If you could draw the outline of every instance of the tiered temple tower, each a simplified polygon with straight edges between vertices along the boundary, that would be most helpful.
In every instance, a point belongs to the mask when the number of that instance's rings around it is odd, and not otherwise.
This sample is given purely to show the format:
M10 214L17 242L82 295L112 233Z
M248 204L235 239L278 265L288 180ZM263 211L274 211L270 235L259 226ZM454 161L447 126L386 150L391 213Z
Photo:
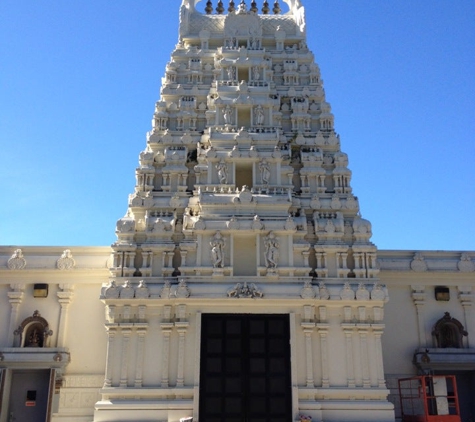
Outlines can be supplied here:
M167 65L145 149L139 156L135 191L129 198L127 214L117 222L110 282L103 289L108 337L108 350L103 399L96 404L95 421L177 421L187 416L203 422L260 421L299 421L301 415L311 415L314 421L394 421L393 407L387 400L382 358L383 308L388 299L386 289L379 284L376 248L371 242L371 224L360 216L358 199L353 194L347 154L342 152L318 66L307 45L304 9L299 0L286 0L290 12L282 15L280 2L206 3L205 14L195 10L199 0L183 0L180 10L179 40Z

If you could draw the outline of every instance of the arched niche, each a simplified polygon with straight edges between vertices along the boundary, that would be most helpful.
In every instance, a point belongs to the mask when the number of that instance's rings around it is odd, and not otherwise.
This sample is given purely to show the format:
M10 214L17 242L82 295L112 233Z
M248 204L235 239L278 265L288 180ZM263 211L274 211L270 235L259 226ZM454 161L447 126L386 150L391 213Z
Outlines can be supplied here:
M49 328L47 320L41 317L40 313L36 310L31 317L26 318L15 331L14 333L16 337L16 345L19 347L23 347L40 348L49 347L48 340L53 333Z
M445 312L444 316L437 321L432 332L435 342L436 347L441 348L463 348L463 337L468 335L463 326L457 319L451 317L450 312Z

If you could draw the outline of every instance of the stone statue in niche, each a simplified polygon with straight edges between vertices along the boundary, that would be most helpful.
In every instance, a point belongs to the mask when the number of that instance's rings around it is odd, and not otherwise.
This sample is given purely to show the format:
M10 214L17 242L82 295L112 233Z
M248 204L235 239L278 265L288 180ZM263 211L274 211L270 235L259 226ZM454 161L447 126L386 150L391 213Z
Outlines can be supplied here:
M216 166L216 168L219 180L221 184L227 184L228 174L227 175L228 168L227 170L227 165L224 161L220 161Z
M228 78L230 81L234 81L236 78L236 73L234 65L227 68Z
M262 106L260 105L258 105L255 109L255 121L257 125L262 126L264 123L264 111Z
M273 232L271 231L268 236L266 236L264 240L265 252L265 260L267 268L277 268L279 259L279 244L278 240Z
M225 124L230 125L234 124L233 123L233 111L232 107L228 105L228 106L225 107L223 117L224 115L224 120Z
M210 244L211 248L211 254L213 262L213 268L224 268L224 255L225 241L219 230L218 230L211 240Z
M252 69L253 79L254 81L258 81L260 78L260 70L258 66L254 66Z
M264 159L259 163L259 167L261 178L261 183L264 184L268 184L270 180L270 169L269 165L265 159Z

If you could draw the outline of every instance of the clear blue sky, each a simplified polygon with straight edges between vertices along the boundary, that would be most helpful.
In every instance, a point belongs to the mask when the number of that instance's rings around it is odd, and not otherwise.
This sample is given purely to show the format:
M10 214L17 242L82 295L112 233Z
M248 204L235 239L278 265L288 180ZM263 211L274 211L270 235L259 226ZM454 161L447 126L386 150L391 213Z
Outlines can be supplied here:
M110 245L115 239L115 223L126 211L128 194L133 192L138 155L145 147L145 133L149 130L155 102L158 98L164 67L177 40L179 0L84 0L78 1L0 0L0 245ZM322 71L328 101L333 107L336 129L341 137L343 151L348 153L353 174L352 186L360 201L362 215L373 223L373 241L382 249L424 249L475 250L475 145L475 2L471 0L302 0L306 9L309 44Z

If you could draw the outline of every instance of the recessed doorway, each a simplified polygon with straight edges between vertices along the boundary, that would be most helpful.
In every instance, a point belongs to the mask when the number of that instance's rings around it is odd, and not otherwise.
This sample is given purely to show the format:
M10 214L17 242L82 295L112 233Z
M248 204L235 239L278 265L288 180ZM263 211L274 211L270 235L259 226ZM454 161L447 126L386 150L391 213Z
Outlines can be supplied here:
M290 340L289 315L281 315L203 314L202 318L200 384L200 401L199 420L209 422L287 422L292 420L290 361Z

